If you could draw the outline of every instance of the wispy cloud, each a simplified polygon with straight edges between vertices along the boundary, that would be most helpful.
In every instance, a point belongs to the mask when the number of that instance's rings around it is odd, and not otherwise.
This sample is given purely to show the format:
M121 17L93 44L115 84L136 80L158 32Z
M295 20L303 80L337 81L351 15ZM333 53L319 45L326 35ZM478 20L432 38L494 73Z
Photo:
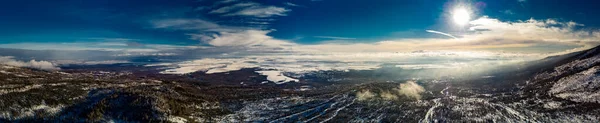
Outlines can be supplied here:
M263 18L277 16L286 16L287 11L288 12L292 10L281 7L264 5L263 5L259 3L251 2L246 2L242 3L239 3L228 6L225 6L211 11L208 13L216 14L220 14L224 16L241 16L258 17Z
M515 13L511 10L505 10L503 11L499 11L501 12L508 15L514 15Z
M244 30L246 31L232 32L221 32L218 34L207 35L197 34L191 34L192 39L197 39L207 41L208 44L215 46L280 46L288 44L292 44L282 40L278 40L271 37L266 34L272 31L266 30Z
M230 16L239 15L244 16L263 17L282 16L287 16L287 12L292 11L290 10L285 8L273 6L253 6L251 7L245 8L239 11L232 13L227 14L224 16Z
M180 30L201 30L212 29L221 28L218 24L208 21L200 19L164 19L160 20L154 20L149 22L152 24L153 28L169 29Z
M357 38L343 37L329 36L315 36L313 37L320 38L328 39L339 40L352 40Z
M433 30L426 30L426 32L432 33L439 34L450 37L455 39L459 39L458 38L450 34L446 33Z
M589 49L600 41L600 31L594 30L581 30L575 28L583 25L573 22L561 22L554 20L536 20L532 19L523 21L505 22L496 19L483 17L470 22L469 31L461 35L459 39L419 38L412 39L410 38L405 38L388 40L371 43L340 44L334 43L298 46L309 49L316 49L321 51L340 52L401 52L421 50L478 50L501 49L511 49L510 52L521 52L531 47L539 45L548 45L565 46L561 48L554 47L550 49L540 50L537 52L547 52L552 49L552 52L563 51L570 49L574 45L582 46Z
M248 2L244 3L239 3L229 6L222 7L211 11L208 13L214 13L219 14L228 13L239 10L240 9L247 7L256 6L260 6L260 4L252 2Z
M213 46L222 47L231 47L262 46L266 47L286 45L292 44L287 41L275 39L267 35L273 30L266 30L258 28L247 27L225 26L220 25L212 22L199 19L166 19L164 20L156 20L150 22L154 28L173 30L178 30L191 31L185 35L189 35L191 40L197 40ZM256 22L255 24L268 24L268 22L264 23Z
M199 41L206 44L218 47L253 47L260 46L267 47L279 45L286 45L290 44L289 41L279 40L267 35L267 33L274 31L268 28L272 21L277 20L271 17L282 16L287 16L287 12L292 11L286 8L254 2L243 2L235 0L228 0L214 3L213 6L207 9L208 14L219 15L216 20L227 18L234 16L238 19L248 20L249 21L238 22L240 21L230 22L221 20L217 22L199 18L160 18L152 20L149 22L152 28L158 29L175 30L183 31L190 39Z
M295 6L293 7L301 6L290 2L286 2L283 4L290 6Z
M238 1L239 0L222 0L217 3L230 3Z

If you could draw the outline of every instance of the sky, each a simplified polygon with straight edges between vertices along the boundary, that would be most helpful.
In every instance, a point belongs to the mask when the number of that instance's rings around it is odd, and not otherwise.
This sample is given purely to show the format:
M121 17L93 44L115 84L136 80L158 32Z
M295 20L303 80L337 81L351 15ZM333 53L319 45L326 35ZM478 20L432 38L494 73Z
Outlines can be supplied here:
M372 61L398 62L399 56L427 56L446 57L441 55L455 54L462 59L471 59L475 56L484 56L476 59L509 59L541 58L545 56L560 54L586 49L596 46L600 40L600 19L596 15L600 14L596 6L599 2L591 0L433 0L382 0L378 1L354 0L174 0L167 1L161 0L99 0L95 1L67 0L44 1L40 0L20 0L16 1L5 1L0 6L0 46L5 52L0 54L6 58L21 60L26 62L32 59L46 60L56 64L79 63L98 63L129 62L143 60L152 60L193 63L193 60L212 58L237 57L239 61L247 61L247 57L260 58L265 55L278 56L282 58L307 61L330 61L347 62L337 59L323 59L332 56L347 56L341 59L352 59L379 56ZM403 62L420 63L415 61L401 61Z

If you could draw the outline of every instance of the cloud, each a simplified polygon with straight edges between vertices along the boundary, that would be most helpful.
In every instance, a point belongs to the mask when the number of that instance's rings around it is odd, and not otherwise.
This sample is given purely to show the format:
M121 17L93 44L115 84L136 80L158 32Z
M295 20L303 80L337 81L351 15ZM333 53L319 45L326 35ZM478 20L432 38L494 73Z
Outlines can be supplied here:
M128 45L127 42L85 42L79 43L80 42L76 43L18 43L4 44L0 44L0 48L14 48L34 50L50 50L73 51L82 51L86 50L105 51L113 51L136 52L156 52L162 50L152 47L133 47Z
M292 11L290 10L282 7L272 6L268 6L253 2L245 2L243 3L239 3L228 6L225 6L211 11L208 13L215 14L220 14L224 16L243 16L256 17L263 18L277 16L287 16L287 12Z
M221 26L215 23L209 21L198 19L165 19L161 20L157 20L151 21L153 28L169 29L178 30L204 30L221 28Z
M520 52L520 50L540 45L546 49L545 45L555 45L560 47L550 47L549 51L556 52L564 51L571 52L577 50L568 50L580 45L591 46L600 39L600 33L593 30L578 30L576 28L584 25L573 22L562 22L554 20L533 20L506 22L486 17L482 17L471 22L467 32L455 39L425 38L387 40L371 43L343 43L297 44L290 41L278 39L268 35L272 30L266 30L237 27L222 26L210 21L194 19L176 19L154 20L152 24L154 28L189 31L188 35L191 39L200 41L212 46L186 46L145 44L141 46L131 46L126 42L67 43L49 44L42 43L24 44L0 44L1 48L22 47L31 49L74 50L96 50L107 51L108 56L90 55L85 56L69 55L73 53L61 53L60 56L71 59L76 56L87 59L104 60L98 58L145 56L171 56L182 59L199 59L191 61L177 61L164 66L173 67L164 73L186 73L198 71L215 71L219 68L225 72L245 68L259 67L265 69L274 69L286 72L306 72L324 70L347 70L354 69L361 70L376 69L385 64L408 69L449 68L455 69L474 64L469 61L494 59L498 62L531 60L545 56L549 53L537 49L533 52ZM461 62L453 63L414 63L419 61L444 58L461 59ZM201 61L206 60L198 58L212 58L230 60L209 64ZM326 38L351 39L344 37L320 36ZM489 49L508 49L517 48L504 51L494 51ZM229 55L219 55L225 53Z
M421 93L422 93L426 90L421 86L416 83L417 82L412 81L408 81L405 83L403 83L399 85L398 89L396 89L397 93L400 95L404 95L404 96L418 100L422 99L421 98Z
M266 70L275 70L290 73L300 74L321 71L327 71L334 70L338 71L359 70L371 70L386 67L393 67L407 69L415 68L404 68L411 66L434 66L429 68L436 69L447 69L450 71L442 71L438 73L429 73L425 76L433 76L437 75L444 76L459 76L460 73L480 73L489 69L497 65L502 65L516 63L526 59L536 58L529 55L522 55L516 54L512 55L489 52L463 52L443 51L435 52L431 51L395 53L345 53L311 52L291 52L287 50L279 50L260 48L243 48L246 50L232 49L239 52L232 52L219 56L205 56L206 58L196 60L179 62L155 64L149 66L162 66L166 68L162 73L167 74L183 74L195 72L218 73L233 71L245 68L256 68ZM205 54L199 51L194 53ZM422 67L420 69L429 69Z
M499 11L501 12L508 15L514 15L515 13L511 10L505 10L503 11Z
M18 61L12 58L15 58L11 56L0 56L0 64L11 65L9 66L25 67L37 69L48 70L59 70L60 68L55 66L53 63L46 61L40 61L32 60L27 62L25 61Z
M562 22L550 19L544 20L536 20L532 19L523 21L502 21L484 16L469 22L466 31L458 35L451 35L442 32L431 30L426 30L427 32L445 35L454 39L426 38L408 38L392 39L369 43L334 42L332 41L315 44L297 44L292 41L288 41L274 38L267 34L274 30L247 27L224 26L209 21L197 19L176 19L156 20L152 22L154 28L189 31L188 35L190 39L197 40L210 45L220 47L255 47L259 46L272 47L277 47L285 49L294 49L294 52L304 51L321 52L408 52L422 50L490 50L506 49L510 52L556 53L569 50L574 48L583 49L597 45L600 38L600 32L595 30L582 30L577 28L585 25L574 22ZM355 38L328 36L314 36L318 38L324 38L338 40L356 40ZM237 6L248 6L243 9L251 8L248 4L244 5L237 4ZM539 50L529 50L533 47L538 47ZM551 45L555 47L539 47Z
M248 24L263 25L267 25L272 23L268 22L263 22L249 21L251 22L245 22Z
M384 100L397 100L401 98L399 97L407 97L408 99L412 99L419 100L422 98L421 93L425 92L424 88L413 81L408 81L405 83L403 83L398 86L398 88L388 89L379 90L379 93L374 93L367 89L361 91L356 93L357 98L359 101L363 101L367 100L374 99L377 97Z
M357 94L356 95L358 100L361 101L368 100L374 98L376 95L369 90L362 90L364 91L357 92Z
M485 17L471 21L467 32L461 35L455 36L461 38L455 39L421 38L407 38L386 40L372 43L356 43L350 44L328 43L309 45L305 45L297 46L296 49L310 49L325 52L407 52L421 50L482 50L505 49L510 49L510 52L526 52L529 48L542 45L553 45L561 47L555 47L537 50L537 53L558 52L572 49L572 46L589 48L595 46L600 40L600 32L596 30L582 30L576 28L584 25L573 22L560 22L552 19L544 20L536 20L532 19L524 21L507 22L503 22L496 19Z
M118 41L109 42L97 41L95 40L93 41L69 43L20 43L0 44L0 48L5 48L12 49L14 48L32 50L41 50L64 51L66 52L71 51L95 51L97 52L104 51L112 53L126 53L151 54L161 52L167 50L172 50L176 49L179 50L183 50L201 48L207 48L204 46L194 46L174 45L152 44L143 44L135 42L129 41L124 41L116 42Z
M470 40L490 39L491 38L500 39L506 43L507 43L511 40L516 41L526 41L524 40L535 41L560 42L573 42L600 41L600 32L592 30L591 31L581 30L577 30L574 28L584 25L573 22L559 22L553 19L539 20L530 19L525 21L509 22L503 22L497 19L483 17L470 22L472 26L468 29L477 33L473 34L465 35L465 39Z
M552 19L542 20L538 20L530 19L525 21L509 22L503 22L493 18L483 17L470 22L472 26L468 29L474 32L474 34L464 35L464 40L471 42L473 42L468 44L491 45L514 44L564 44L581 45L585 47L593 47L596 43L600 41L600 32L596 30L590 30L576 29L579 27L584 25L573 22L560 22Z
M278 40L271 37L266 34L272 31L266 30L246 30L238 32L220 32L217 34L207 35L199 34L201 35L195 34L190 34L191 38L193 39L206 41L209 44L213 46L274 46L291 45L291 43L282 40Z
M260 6L260 4L251 2L246 2L248 3L239 3L229 6L222 7L211 11L208 13L218 14L229 13L237 10L240 9L247 7L256 6Z
M187 34L192 40L197 40L213 46L222 47L233 47L256 46L274 46L287 45L292 44L286 41L280 40L275 39L267 35L273 30L265 30L252 28L238 27L222 26L218 24L208 21L199 19L167 19L163 20L150 21L154 28L157 28L173 30L195 31Z
M462 37L457 39L418 38L414 39L408 38L387 40L371 43L343 43L343 44L332 42L310 45L292 45L296 51L303 50L329 52L407 52L419 50L482 50L505 49L512 48L510 52L529 52L528 48L542 45L551 45L560 46L547 49L538 50L538 53L542 53L566 51L575 47L582 49L589 48L597 45L600 38L600 32L593 30L582 30L577 28L584 25L573 22L562 22L550 19L544 20L536 20L532 19L523 21L505 22L495 19L486 17L482 17L475 20L471 21L467 32L458 36L449 36L452 37ZM342 40L349 40L354 38L327 36L316 36L322 38L328 38ZM265 38L268 32L263 31ZM434 33L432 29L427 31ZM277 39L269 38L272 41ZM254 37L263 37L255 35ZM282 41L286 43L291 41Z
M284 4L289 6L293 6L296 7L300 5L298 5L290 2L286 2Z
M382 99L387 100L397 100L398 98L398 96L392 93L387 91L384 91L379 94L379 95Z
M352 40L357 38L342 37L330 36L315 36L313 37L320 38L328 39L341 40Z
M114 60L96 61L90 61L72 60L60 60L58 61L54 61L54 63L64 65L91 65L108 64L126 63L131 63L130 61L120 60Z
M221 0L223 1L221 1L217 2L222 4L223 3L230 3L238 1L239 0Z
M171 59L168 59L177 61L183 58L198 58L198 56L191 52L203 52L202 55L207 56L213 53L217 53L224 52L229 49L215 49L203 51L205 49L209 46L193 46L171 45L145 44L141 46L133 44L128 44L128 42L83 42L81 43L27 43L5 44L0 44L0 56L14 56L14 59L28 59L35 58L36 60L49 61L56 65L61 64L87 64L95 62L108 61L118 61L122 63L127 62L143 59L147 59L158 60L167 57Z
M232 16L236 15L247 16L260 17L265 18L263 17L282 16L287 16L287 12L292 11L290 10L285 8L273 6L250 6L252 7L245 8L239 11L234 13L227 14L224 16Z
M177 18L155 19L149 22L152 28L160 29L184 31L185 35L189 36L190 39L199 41L206 44L217 47L276 47L282 45L295 45L289 41L279 40L267 35L267 34L275 30L268 29L268 27L275 18L271 18L269 17L282 16L287 16L287 12L292 10L282 7L269 5L265 5L255 2L239 2L236 0L228 0L214 3L212 8L217 8L208 11L208 14L221 15L216 17L219 22L215 22L207 19L191 18ZM237 22L225 21L232 16L236 16L236 20L241 19L250 21Z
M432 33L439 34L450 37L455 39L459 39L458 38L450 34L446 33L433 30L426 30L426 32Z
M278 55L273 53L265 53L271 55L259 56L247 56L240 58L208 58L190 61L170 63L154 64L148 66L161 66L170 67L170 69L166 69L161 73L170 74L184 74L199 71L204 72L209 74L226 72L238 70L245 68L258 68L268 70L277 70L289 73L301 73L325 70L365 70L374 69L379 67L379 63L366 63L359 61L351 62L353 61L345 61L341 59L334 59L334 57L324 57L306 56L286 54L282 54ZM239 56L230 56L233 57L241 57Z
M421 58L464 58L466 61L492 59L500 61L516 61L541 57L547 53L540 50L533 52L521 52L520 50L541 45L555 45L561 47L550 47L551 52L565 51L574 47L587 46L592 46L600 40L600 32L592 30L582 30L577 28L585 25L572 22L562 22L554 20L536 20L532 19L524 21L505 22L487 17L483 17L470 22L466 33L457 35L458 39L422 38L407 38L386 40L370 43L343 43L297 44L291 41L278 39L268 35L272 30L241 27L225 26L209 21L200 19L157 19L150 22L153 28L171 30L179 30L186 31L191 39L200 41L212 46L185 46L148 44L133 47L124 42L69 43L47 44L42 43L22 44L0 44L0 47L10 48L15 47L23 47L31 49L76 50L95 50L110 51L111 56L121 56L126 57L132 54L159 56L167 55L183 59L192 59L207 58L226 59L240 62L217 62L214 67L205 67L211 65L203 62L193 61L177 61L166 66L172 67L168 73L187 73L197 71L210 70L222 67L227 67L223 70L235 70L241 68L257 67L266 69L270 68L287 72L300 72L326 70L372 69L377 68L384 64L392 63L396 66L406 68L452 68L461 67L462 63L449 63L413 64L414 61L430 60ZM320 36L325 38L352 39L344 37ZM493 51L489 49L510 49L505 51ZM90 55L80 57L92 59ZM73 56L66 53L60 56ZM225 52L228 56L220 56ZM571 47L562 47L575 45Z

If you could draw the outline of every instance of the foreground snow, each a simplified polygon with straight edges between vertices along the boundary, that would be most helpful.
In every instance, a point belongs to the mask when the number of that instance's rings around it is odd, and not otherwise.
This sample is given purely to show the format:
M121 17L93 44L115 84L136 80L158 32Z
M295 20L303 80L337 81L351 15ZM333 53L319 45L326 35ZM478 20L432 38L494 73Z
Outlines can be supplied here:
M600 88L600 76L598 76L600 73L600 67L597 66L581 72L576 74L565 77L557 81L553 86L549 92L550 94L560 98L567 99L578 102L591 102L600 103L600 92L595 91Z

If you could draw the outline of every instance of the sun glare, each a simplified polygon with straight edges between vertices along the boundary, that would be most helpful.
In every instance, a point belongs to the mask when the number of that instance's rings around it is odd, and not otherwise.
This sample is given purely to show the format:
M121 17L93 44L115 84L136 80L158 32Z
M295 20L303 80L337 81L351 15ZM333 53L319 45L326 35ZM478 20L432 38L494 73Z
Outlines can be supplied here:
M465 8L458 8L454 10L452 14L454 22L458 25L462 26L466 24L470 21L471 17L470 16L470 12Z

